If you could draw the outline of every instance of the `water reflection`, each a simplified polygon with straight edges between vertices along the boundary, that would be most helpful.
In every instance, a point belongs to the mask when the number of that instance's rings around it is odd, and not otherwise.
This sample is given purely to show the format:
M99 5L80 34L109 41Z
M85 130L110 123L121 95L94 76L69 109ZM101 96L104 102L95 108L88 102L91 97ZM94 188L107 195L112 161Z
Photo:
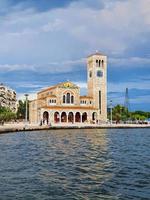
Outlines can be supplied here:
M149 196L148 184L149 184L148 172L149 166L145 159L148 159L149 151L149 142L148 144L149 134L145 129L144 139L142 134L134 130L125 133L124 130L100 130L92 129L86 130L59 130L36 132L19 133L4 135L0 135L0 199L26 199L77 199L135 199L141 199L142 195L147 200Z

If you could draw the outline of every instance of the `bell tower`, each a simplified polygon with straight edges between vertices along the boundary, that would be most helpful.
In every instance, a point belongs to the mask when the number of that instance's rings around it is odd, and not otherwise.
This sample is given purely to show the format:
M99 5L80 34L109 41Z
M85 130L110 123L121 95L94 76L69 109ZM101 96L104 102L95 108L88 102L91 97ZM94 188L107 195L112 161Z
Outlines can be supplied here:
M107 56L104 55L100 53L96 52L96 53L89 56L88 55L87 62L87 72L88 96L94 97L93 98L93 106L98 110L97 114L97 118L98 120L107 121Z

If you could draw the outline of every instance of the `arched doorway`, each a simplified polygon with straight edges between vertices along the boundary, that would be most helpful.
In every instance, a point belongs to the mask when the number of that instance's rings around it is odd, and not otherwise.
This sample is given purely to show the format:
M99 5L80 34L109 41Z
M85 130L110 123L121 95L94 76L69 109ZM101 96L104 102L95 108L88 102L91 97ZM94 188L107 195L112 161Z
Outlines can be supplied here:
M75 115L75 122L81 122L81 116L79 112L78 111Z
M87 113L85 111L82 115L82 122L88 121L87 120Z
M68 117L68 122L73 123L74 121L74 117L73 112L69 112Z
M94 122L97 118L97 113L95 112L94 111L92 115L92 119Z
M54 121L55 123L59 123L60 121L60 117L59 112L55 112L54 115Z
M65 112L62 112L61 117L61 122L67 122L67 116Z
M48 124L49 120L49 114L46 110L43 114L43 124Z

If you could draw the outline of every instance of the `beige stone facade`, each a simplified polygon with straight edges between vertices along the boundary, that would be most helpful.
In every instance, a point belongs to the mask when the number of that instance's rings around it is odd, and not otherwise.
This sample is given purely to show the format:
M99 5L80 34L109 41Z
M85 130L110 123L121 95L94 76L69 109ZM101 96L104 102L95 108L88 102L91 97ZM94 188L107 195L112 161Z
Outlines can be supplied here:
M107 96L106 98L107 90L107 57L99 53L91 54L87 59L87 82L88 96L80 96L80 88L73 83L69 81L61 83L51 87L45 89L37 93L37 99L30 102L29 107L29 117L30 123L46 124L67 123L101 123L107 121Z

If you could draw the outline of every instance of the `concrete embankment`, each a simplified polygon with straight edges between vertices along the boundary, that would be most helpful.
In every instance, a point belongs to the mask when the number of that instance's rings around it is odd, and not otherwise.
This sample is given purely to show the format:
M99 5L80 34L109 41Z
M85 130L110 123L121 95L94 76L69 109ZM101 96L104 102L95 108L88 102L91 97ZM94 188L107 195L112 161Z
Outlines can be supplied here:
M3 126L0 126L0 133L20 132L25 131L37 131L46 130L63 129L123 129L140 128L150 128L150 124L112 124L114 125L106 124L99 125L91 124L75 124L77 125L71 124L60 124L49 126L42 126L29 124L26 126L23 124L7 124Z

